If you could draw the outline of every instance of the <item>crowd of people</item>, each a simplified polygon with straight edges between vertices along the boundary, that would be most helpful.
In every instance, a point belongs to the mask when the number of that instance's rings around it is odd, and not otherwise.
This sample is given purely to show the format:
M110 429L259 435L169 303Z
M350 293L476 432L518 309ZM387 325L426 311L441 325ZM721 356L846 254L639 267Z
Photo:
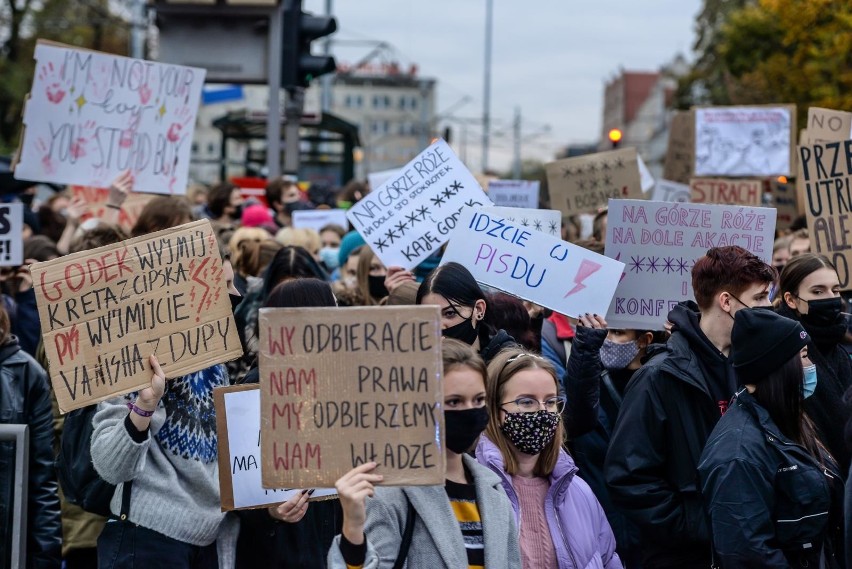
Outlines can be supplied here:
M61 192L42 204L34 204L31 189L9 198L25 202L24 265L3 269L0 315L0 422L28 424L27 566L31 568L231 567L316 568L598 568L787 567L852 568L852 375L850 317L835 267L828 258L811 252L805 227L778 237L770 265L738 246L710 248L692 267L693 300L676 305L659 330L612 329L601 314L562 315L500 292L484 289L462 264L440 264L440 251L412 270L386 266L359 234L331 224L316 230L292 227L294 210L351 206L370 191L356 180L338 191L317 184L307 192L284 178L269 182L264 202L246 200L232 183L192 188L187 197L161 196L150 200L128 232L118 226L119 212L134 180L123 175L114 182L102 218L80 222L87 205ZM312 502L310 488L273 507L225 513L221 510L213 388L258 382L258 310L264 308L422 305L439 306L442 332L446 478L444 486L386 487L376 463L364 463L337 480L335 499ZM105 401L89 410L91 465L111 491L104 517L70 501L57 481L55 459L63 434L63 421L52 393L29 265L180 225L199 218L209 218L219 240L233 311L244 353L239 359L167 381L154 356L152 384L140 391ZM577 220L565 219L563 238L602 253L608 218L603 210L595 217L592 237L581 236ZM0 517L8 519L12 491L6 476L0 482ZM0 472L11 472L13 447L0 442ZM0 549L7 557L11 532L7 528Z

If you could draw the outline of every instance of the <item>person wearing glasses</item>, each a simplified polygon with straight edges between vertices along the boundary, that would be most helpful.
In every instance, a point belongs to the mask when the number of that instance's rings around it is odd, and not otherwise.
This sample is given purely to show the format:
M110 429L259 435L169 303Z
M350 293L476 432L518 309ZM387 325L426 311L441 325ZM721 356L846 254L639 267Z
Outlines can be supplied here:
M551 568L598 567L614 569L623 567L616 550L615 538L602 508L589 486L576 475L578 471L573 460L563 448L565 436L561 416L567 398L559 393L559 381L554 366L546 359L520 348L510 348L500 352L489 365L486 397L490 418L488 426L476 449L477 460L498 475L512 505L519 528L519 537L522 565L526 569L545 567Z

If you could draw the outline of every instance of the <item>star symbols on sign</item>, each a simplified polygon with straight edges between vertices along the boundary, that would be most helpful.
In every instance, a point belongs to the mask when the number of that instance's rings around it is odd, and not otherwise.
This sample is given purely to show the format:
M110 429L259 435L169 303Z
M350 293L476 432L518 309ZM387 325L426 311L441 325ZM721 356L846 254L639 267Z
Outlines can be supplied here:
M80 94L75 100L76 106L77 104L78 111L81 110L83 106L87 103L87 100L83 94Z
M406 214L406 221L413 227L416 222L418 221L417 216L417 211L415 211L409 214Z
M438 206L440 208L441 204L443 204L445 200L444 196L443 198L440 194L438 195L430 198L433 204L434 205Z
M447 188L442 191L443 196L448 200L454 196L456 192L454 192L449 188Z
M460 183L458 181L454 181L450 186L450 187L453 191L453 195L454 195L460 191L464 186Z
M396 226L396 230L398 231L400 236L404 236L405 234L405 230L407 229L406 222L404 221L400 221Z
M659 261L659 257L649 257L648 260L648 271L652 273L656 273L659 269L658 265Z
M565 167L567 168L563 168L563 177L569 177L573 175L574 175L574 170L569 167Z
M421 216L421 221L425 221L425 220L427 216L430 212L428 208L426 206L422 206L417 210L417 214Z
M542 223L540 220L536 220L533 225L534 229L538 231L542 231Z
M557 223L554 221L550 221L549 224L549 232L552 234L556 234L557 230Z
M389 228L386 233L385 236L389 240L392 245L399 236L395 233L394 234L393 228Z
M592 178L590 181L590 188L595 189L593 188L597 188L599 185L599 180Z
M603 161L601 167L602 171L609 171L610 169L610 163L606 161Z
M529 222L528 219L524 218L522 218L520 222L520 225L524 226L522 227L527 227L529 226Z
M685 273L689 271L688 262L689 261L683 258L679 258L677 262L677 271L682 275Z
M630 271L637 273L641 273L643 270L645 258L643 257L631 257L630 267Z
M663 261L664 265L662 270L668 274L670 274L676 270L673 265L675 263L675 259L667 257Z
M617 158L615 161L615 166L618 168L624 168L625 164L624 163L624 159L622 158Z
M158 113L161 118L166 114L167 110L165 103L163 103L158 110Z
M612 176L607 174L603 177L603 181L604 185L608 186L612 184Z
M579 179L581 180L578 180L577 185L579 190L585 190L587 187L587 181L583 179Z
M372 243L378 248L380 253L388 246L386 241L381 239L376 240Z

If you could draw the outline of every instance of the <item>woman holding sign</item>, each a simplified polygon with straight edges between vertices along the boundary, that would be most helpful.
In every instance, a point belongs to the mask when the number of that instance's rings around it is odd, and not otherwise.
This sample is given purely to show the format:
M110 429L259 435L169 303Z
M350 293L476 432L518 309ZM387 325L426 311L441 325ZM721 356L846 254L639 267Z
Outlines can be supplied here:
M466 454L488 422L485 384L487 371L484 362L468 345L447 339L442 345L444 373L443 382L447 469L445 486L401 487L374 487L383 477L374 473L376 463L370 462L355 468L338 480L336 484L344 514L343 529L329 552L328 566L337 569L360 567L368 569L400 567L437 569L443 567L455 569L463 567L496 569L520 567L517 532L509 503L497 477Z
M555 368L549 361L522 348L511 348L501 352L489 365L488 406L491 420L476 449L477 459L498 475L513 507L520 531L520 544L522 567L529 569L544 567L564 569L582 567L622 568L622 563L615 549L615 538L602 508L587 484L576 475L578 471L573 460L563 448L564 434L561 417L566 401L560 390Z

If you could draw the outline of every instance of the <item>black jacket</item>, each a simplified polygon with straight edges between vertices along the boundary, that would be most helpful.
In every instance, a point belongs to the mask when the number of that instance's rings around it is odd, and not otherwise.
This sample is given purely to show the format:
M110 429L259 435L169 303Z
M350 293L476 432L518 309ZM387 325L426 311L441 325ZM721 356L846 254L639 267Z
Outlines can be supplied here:
M27 567L34 569L60 568L61 538L62 540L57 480L54 465L53 432L53 417L49 384L44 370L32 357L21 349L16 338L13 337L0 347L0 423L29 425L29 461L27 523ZM0 505L0 520L7 520L12 506L7 500L12 496L11 479L7 474L13 472L14 458L14 444L3 441L0 445ZM10 535L0 536L0 559L5 558L10 554ZM4 527L4 533L12 529Z
M716 560L723 568L820 567L820 555L826 545L827 567L838 567L838 561L833 555L832 537L842 535L842 520L839 515L831 516L832 504L839 501L843 483L833 461L826 459L824 468L801 446L784 437L767 412L744 388L737 396L729 410L716 426L706 446L699 465L703 498L709 515Z
M710 567L710 540L698 486L697 466L706 441L721 416L718 399L713 393L725 391L733 378L733 371L726 357L715 349L697 325L699 314L680 304L667 317L675 325L666 350L652 357L634 376L628 385L606 457L605 474L613 502L639 527L643 537L644 567Z
M480 350L480 355L487 365L501 350L511 347L518 346L513 337L504 330L500 329L495 331L489 326L481 325L479 337L481 349Z

